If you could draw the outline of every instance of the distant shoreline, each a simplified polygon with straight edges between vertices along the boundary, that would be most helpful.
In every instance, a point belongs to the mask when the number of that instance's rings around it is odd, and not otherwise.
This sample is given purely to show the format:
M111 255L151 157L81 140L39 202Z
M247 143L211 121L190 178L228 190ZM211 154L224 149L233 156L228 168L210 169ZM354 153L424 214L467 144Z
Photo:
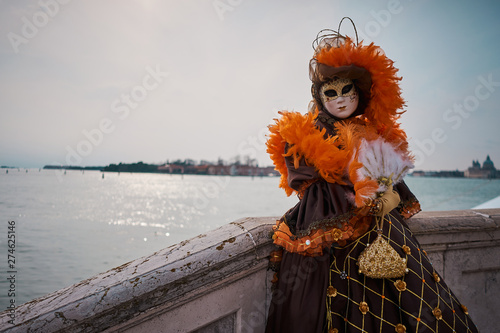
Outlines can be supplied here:
M86 166L64 165L45 165L42 169L49 170L65 170L88 171L139 173L181 174L192 175L219 175L242 176L279 176L279 174L274 168L274 166L260 167L256 165L236 163L228 164L197 164L184 162L159 165L160 164L148 164L141 162L135 163L127 163L111 164L107 166ZM500 179L500 175L496 174L491 174L480 173L472 174L466 171L462 171L458 170L425 171L423 170L415 170L407 176L412 177L426 177L447 178ZM20 167L2 165L0 169L31 169ZM32 168L36 170L42 168Z
M86 167L78 166L60 166L50 165L46 165L42 168L44 169L65 170L87 170L104 171L102 170L106 167L102 166L90 166Z
M141 162L126 164L127 163L111 164L107 166L93 166L89 167L77 166L69 166L45 165L42 169L55 170L94 170L104 172L109 172L144 173L183 174L208 175L250 176L279 176L278 172L274 169L274 166L260 167L257 165L237 163L227 164L217 163L219 164L197 164L184 162L159 165L155 164L148 164Z

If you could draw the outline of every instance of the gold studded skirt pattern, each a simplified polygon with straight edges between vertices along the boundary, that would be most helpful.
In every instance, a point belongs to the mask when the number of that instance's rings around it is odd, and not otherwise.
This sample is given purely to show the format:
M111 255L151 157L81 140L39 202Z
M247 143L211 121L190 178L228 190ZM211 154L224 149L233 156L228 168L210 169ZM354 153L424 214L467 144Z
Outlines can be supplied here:
M387 215L383 225L382 237L405 262L407 271L402 276L393 278L370 278L361 273L358 264L359 255L377 238L375 219L366 233L345 246L334 245L325 249L322 256L306 256L284 250L275 252L277 260L274 264L279 270L276 275L273 294L268 313L266 332L284 332L288 333L301 332L314 333L327 332L331 333L352 332L382 333L391 332L455 332L462 333L478 332L467 311L436 271L427 255L409 229L404 219L419 211L410 209L418 206L418 202L405 184L401 183L394 187L401 196L402 205ZM307 232L316 221L330 220L334 222L353 208L348 199L351 187L317 181L308 188L299 203L285 214L283 219L295 234Z
M466 307L462 305L435 270L427 255L397 212L393 211L386 219L382 236L407 263L407 273L397 278L370 278L360 273L358 265L358 256L378 236L375 227L350 245L343 247L333 247L330 266L326 300L327 314L326 332L474 332L478 332L467 313Z

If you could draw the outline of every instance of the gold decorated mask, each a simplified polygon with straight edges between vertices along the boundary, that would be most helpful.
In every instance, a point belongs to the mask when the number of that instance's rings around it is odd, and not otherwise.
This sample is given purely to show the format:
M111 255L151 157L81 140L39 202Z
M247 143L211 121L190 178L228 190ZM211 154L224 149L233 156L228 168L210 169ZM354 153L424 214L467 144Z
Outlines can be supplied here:
M338 78L323 84L320 91L321 95L322 102L325 103L336 99L339 97L353 97L357 95L356 89L352 80L344 78Z
M331 115L340 119L345 119L351 117L354 113L358 106L359 98L356 88L352 80L343 78L338 78L323 84L320 90L320 96L325 110Z

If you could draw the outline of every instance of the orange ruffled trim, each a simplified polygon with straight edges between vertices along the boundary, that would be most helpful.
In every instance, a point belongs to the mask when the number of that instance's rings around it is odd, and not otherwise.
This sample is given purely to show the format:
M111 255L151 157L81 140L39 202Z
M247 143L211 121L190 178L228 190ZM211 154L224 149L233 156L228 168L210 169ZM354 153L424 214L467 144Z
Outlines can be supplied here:
M331 247L332 243L337 243L341 246L345 246L348 242L356 239L365 233L369 228L372 217L368 215L369 211L369 207L364 207L361 209L356 209L353 216L350 218L348 223L345 223L341 229L335 227L323 228L320 227L311 231L309 235L298 237L293 235L285 221L279 220L273 228L273 236L274 244L280 246L289 252L296 253L306 256L319 256L323 254L323 249Z
M412 199L414 200L410 200L403 203L399 210L401 215L406 219L408 219L422 210L420 204L417 199Z

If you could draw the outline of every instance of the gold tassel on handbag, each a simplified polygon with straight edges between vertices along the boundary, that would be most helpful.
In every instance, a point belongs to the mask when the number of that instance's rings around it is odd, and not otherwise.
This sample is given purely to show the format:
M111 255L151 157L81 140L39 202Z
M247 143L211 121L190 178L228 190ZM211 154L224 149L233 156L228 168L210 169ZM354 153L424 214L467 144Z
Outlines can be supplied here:
M387 189L385 192L378 194L378 198L374 201L377 205L373 208L377 208L374 213L376 221L377 233L376 239L363 250L358 258L359 272L371 278L395 278L404 276L408 272L406 259L401 257L382 235L382 228L385 217L391 211L398 206L400 199L399 194L393 190L393 185L401 181L408 171L413 165L409 157L401 154L389 143L382 139L368 141L363 141L360 146L359 150L358 161L364 166L358 170L365 179L377 180L378 184Z

